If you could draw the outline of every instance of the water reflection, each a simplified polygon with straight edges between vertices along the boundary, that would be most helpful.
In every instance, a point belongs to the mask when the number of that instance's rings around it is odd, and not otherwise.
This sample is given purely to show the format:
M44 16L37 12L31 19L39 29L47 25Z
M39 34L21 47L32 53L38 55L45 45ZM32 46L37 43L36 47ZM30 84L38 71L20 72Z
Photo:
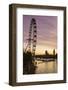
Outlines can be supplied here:
M35 60L32 62L28 61L27 63L24 63L23 67L24 65L23 70L23 74L40 74L53 73L57 73L57 60L55 59L53 60Z
M41 60L43 61L39 60L40 61L36 60L35 59L36 64L35 73L36 74L49 73L57 73L57 60L45 61Z
M31 52L26 52L28 53L24 52L23 55L23 74L37 74L50 73L57 73L57 54L55 55L48 55L50 54L46 55L37 55L34 57L33 58Z

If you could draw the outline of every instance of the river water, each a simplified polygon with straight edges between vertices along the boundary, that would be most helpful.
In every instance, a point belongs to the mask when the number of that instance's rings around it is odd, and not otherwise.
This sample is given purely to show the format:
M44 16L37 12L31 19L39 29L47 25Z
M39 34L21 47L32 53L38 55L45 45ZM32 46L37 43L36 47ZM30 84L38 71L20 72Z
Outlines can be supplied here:
M50 60L52 61L48 60L50 61L44 60L35 60L35 66L36 66L35 70L35 74L41 74L45 73L43 74L48 73L57 73L57 60Z

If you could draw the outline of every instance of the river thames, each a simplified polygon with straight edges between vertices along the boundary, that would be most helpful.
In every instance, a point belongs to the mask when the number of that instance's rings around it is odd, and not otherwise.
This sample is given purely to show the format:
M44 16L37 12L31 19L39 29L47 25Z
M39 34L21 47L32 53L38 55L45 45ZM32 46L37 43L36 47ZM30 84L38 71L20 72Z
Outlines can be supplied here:
M35 60L35 66L36 66L35 70L35 74L39 74L52 73L57 73L57 60L56 59L54 60L49 61L51 60L47 61L48 60Z

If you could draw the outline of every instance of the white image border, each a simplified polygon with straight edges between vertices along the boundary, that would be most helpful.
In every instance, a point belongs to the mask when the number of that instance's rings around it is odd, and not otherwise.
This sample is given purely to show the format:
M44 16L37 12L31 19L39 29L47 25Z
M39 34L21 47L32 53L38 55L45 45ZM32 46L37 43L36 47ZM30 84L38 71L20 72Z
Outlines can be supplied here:
M17 26L16 29L17 27L17 38L16 36L17 40L17 48L16 46L17 49L16 54L17 58L16 69L16 82L29 82L42 81L46 81L59 80L63 80L63 67L64 69L63 65L63 61L64 63L63 58L64 58L63 53L63 46L64 48L63 43L64 43L63 40L63 28L64 30L63 21L63 16L64 12L61 10L62 11L56 10L50 10L44 9L46 10L40 9L34 9L28 8L30 9L26 8L17 8L16 12L17 18L17 24L16 22ZM58 73L50 74L42 74L28 75L23 75L22 71L23 65L23 17L22 19L23 15L38 15L42 16L40 15L45 16L57 16L58 17L58 21L57 26L58 26L57 31L57 36L58 34L57 39L57 45L58 49L57 47L58 51L57 49L58 55Z

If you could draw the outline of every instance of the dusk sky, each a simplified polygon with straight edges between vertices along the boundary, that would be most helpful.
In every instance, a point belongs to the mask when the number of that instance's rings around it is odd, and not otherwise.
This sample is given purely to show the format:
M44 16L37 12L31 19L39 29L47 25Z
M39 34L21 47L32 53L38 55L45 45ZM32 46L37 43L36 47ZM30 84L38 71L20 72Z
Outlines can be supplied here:
M57 16L43 16L29 15L24 15L23 18L23 24L24 38L24 49L27 45L27 41L29 33L30 26L31 20L33 17L36 21L37 27L37 41L36 50L36 54L44 54L46 49L47 50L48 50L49 53L52 53L54 48L56 51L57 49Z

